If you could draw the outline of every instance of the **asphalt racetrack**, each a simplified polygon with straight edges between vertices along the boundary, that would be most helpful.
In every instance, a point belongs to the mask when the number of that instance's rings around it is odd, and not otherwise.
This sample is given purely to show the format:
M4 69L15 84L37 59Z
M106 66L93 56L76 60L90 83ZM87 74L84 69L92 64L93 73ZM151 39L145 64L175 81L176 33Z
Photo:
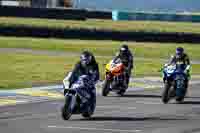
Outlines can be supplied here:
M60 109L63 104L63 99L54 99L37 102L28 103L15 105L10 105L0 106L0 132L3 133L112 133L110 132L117 133L200 133L200 92L199 83L191 85L188 93L184 103L182 104L176 104L174 100L171 100L169 104L163 104L161 101L161 89L150 90L146 91L128 91L123 97L119 97L113 94L107 97L97 96L97 107L95 113L91 119L85 119L80 115L73 115L69 121L64 121L61 117L61 113Z

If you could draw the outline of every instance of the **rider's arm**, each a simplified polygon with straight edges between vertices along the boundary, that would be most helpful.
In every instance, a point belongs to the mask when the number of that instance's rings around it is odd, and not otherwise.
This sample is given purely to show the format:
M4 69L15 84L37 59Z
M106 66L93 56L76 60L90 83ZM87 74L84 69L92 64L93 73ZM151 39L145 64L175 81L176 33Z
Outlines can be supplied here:
M170 65L176 62L176 56L174 56L172 55L170 60L168 64L169 65Z
M129 68L132 69L133 67L133 62L134 64L133 60L133 56L130 52L129 61L130 59Z
M93 73L94 79L93 79L96 83L99 79L99 77L100 77L98 64L95 64L94 68L94 72Z
M117 62L115 61L121 57L117 56L113 58L113 62Z
M189 65L190 65L190 60L188 55L186 55L185 60L186 60L186 64Z
M185 60L187 67L186 66L186 71L188 71L189 72L191 68L189 56L187 55L186 54Z
M72 72L71 77L69 79L70 84L69 87L71 87L71 85L75 82L79 75L80 67L80 63L77 63L74 68Z

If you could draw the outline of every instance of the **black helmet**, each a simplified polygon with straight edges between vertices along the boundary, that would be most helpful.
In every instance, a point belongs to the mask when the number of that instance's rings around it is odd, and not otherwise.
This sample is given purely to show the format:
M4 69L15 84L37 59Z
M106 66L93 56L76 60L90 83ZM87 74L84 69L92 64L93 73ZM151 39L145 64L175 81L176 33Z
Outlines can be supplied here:
M129 51L129 49L127 45L125 44L123 44L120 48L120 55L126 55Z
M177 57L181 57L182 56L184 52L184 48L180 47L179 47L177 48L176 49L176 55Z
M92 54L90 52L86 51L85 51L81 54L80 59L81 63L84 67L85 66L89 65L92 61Z

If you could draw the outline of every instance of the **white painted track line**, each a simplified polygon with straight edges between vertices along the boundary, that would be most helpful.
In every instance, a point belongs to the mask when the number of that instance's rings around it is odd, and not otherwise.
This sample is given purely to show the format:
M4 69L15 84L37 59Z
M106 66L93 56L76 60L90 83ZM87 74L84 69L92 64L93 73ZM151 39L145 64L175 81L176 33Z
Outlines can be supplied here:
M114 129L110 129L96 128L90 128L80 127L76 127L68 126L70 127L59 126L53 125L49 125L48 128L63 129L67 129L80 130L95 131L103 131L118 132L133 132L131 133L141 132L141 130L126 130Z

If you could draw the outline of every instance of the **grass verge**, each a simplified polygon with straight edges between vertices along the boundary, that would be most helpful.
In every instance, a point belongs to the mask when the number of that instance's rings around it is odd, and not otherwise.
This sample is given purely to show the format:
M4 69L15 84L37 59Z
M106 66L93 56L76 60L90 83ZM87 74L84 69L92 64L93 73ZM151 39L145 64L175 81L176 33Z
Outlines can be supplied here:
M32 54L30 53L26 53L1 51L0 56L0 89L19 88L30 87L38 85L49 84L61 83L67 71L70 71L73 67L75 63L79 60L79 56L70 55L68 56L63 55L45 54L41 55L34 54L34 50L41 50L62 52L71 53L75 53L79 55L83 49L88 49L96 55L101 55L96 58L99 64L102 79L104 75L104 69L105 65L112 57L116 52L122 42L118 41L100 41L78 40L66 40L52 39L26 38L4 37L0 37L0 48L18 48L33 50ZM170 54L174 53L174 49L178 46L183 46L189 54L191 58L196 60L200 59L200 55L198 53L200 50L200 45L190 44L154 43L145 43L127 42L136 57L141 57L144 59L137 58L135 61L135 65L134 76L140 77L141 76L159 76L160 74L158 71L163 63L159 58L168 58ZM194 64L192 67L192 74L200 74L199 69L200 65ZM151 60L145 60L146 58Z
M0 89L17 88L31 87L37 85L53 84L57 83L61 83L67 71L69 71L73 68L74 64L80 59L77 57L55 56L44 56L38 55L24 54L18 53L12 54L0 53L0 58L1 62L0 67ZM134 75L137 76L148 76L153 75L157 76L161 74L160 73L156 71L161 67L161 63L160 62L155 60L153 61L136 60L135 64L136 64ZM103 78L104 72L104 63L106 63L111 59L109 58L98 57L97 60L99 64L101 74L101 78ZM198 69L200 65L194 65L193 68L193 74L200 74L199 70Z
M79 54L85 49L92 51L95 55L104 56L114 56L123 42L117 41L105 41L83 40L68 40L54 39L26 38L4 37L0 37L0 48L22 48L34 50L38 50L59 51ZM130 42L126 42L136 57L149 58L157 58L155 59L164 58L169 58L174 52L176 47L180 46L184 47L186 51L189 55L192 60L198 60L200 59L200 55L199 53L200 49L200 45L194 44L187 44L165 43L142 43Z
M18 25L36 27L42 27L57 28L66 29L64 28L83 29L99 29L104 30L125 31L146 32L150 32L161 33L159 32L168 33L195 33L199 34L200 32L200 23L196 23L176 22L169 22L149 21L123 21L115 22L111 20L95 20L95 19L84 21L72 21L66 20L68 21L62 20L58 20L38 19L23 18L5 17L0 17L0 26L4 25L12 27Z

